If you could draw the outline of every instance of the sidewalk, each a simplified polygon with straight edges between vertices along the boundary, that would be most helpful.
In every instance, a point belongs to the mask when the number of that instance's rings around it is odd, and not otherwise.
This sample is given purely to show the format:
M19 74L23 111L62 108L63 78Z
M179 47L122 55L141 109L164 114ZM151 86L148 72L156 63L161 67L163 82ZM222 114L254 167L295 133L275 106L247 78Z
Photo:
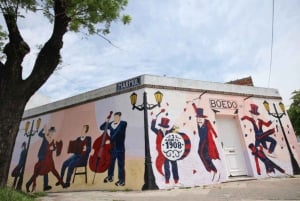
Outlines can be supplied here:
M231 201L244 201L257 200L261 201L272 200L300 200L300 177L299 175L292 178L271 178L256 180L234 181L220 184L204 186L192 188L176 189L168 190L146 191L113 192L105 191L93 191L77 192L55 193L50 193L46 196L38 199L38 201L77 201L88 200L111 201L154 201L158 200L169 201L189 201L193 200L216 201L226 200Z

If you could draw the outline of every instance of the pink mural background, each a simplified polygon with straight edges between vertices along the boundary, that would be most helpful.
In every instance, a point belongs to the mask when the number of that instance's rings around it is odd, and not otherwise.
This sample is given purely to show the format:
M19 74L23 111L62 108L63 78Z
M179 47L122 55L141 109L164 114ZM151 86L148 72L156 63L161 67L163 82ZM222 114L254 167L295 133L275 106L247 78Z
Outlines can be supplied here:
M225 119L229 120L237 126L236 130L238 134L236 138L241 148L240 150L245 166L243 176L258 178L292 175L292 168L288 150L278 120L267 113L263 105L265 99L232 95L217 94L160 89L163 94L163 99L161 106L148 111L148 119L150 147L152 166L156 184L161 189L165 189L177 187L190 187L222 182L230 180L230 168L228 164L229 159L223 146L227 136L226 132L218 121ZM114 189L118 190L131 189L141 189L144 183L145 157L143 112L133 110L129 99L130 93L125 93L119 95L75 106L22 121L13 154L10 171L11 172L18 162L22 143L28 139L24 135L24 128L27 121L42 119L40 130L45 123L49 126L55 126L56 130L55 139L63 141L63 147L60 156L53 155L56 169L59 173L63 163L70 155L67 151L69 141L75 139L81 135L82 126L88 123L89 127L88 135L92 137L92 144L103 132L99 128L106 118L110 111L122 113L121 119L127 122L125 145L125 157L126 185L122 187L116 186L112 183L104 183L103 179L107 176L107 172L95 174L95 184L91 184L95 173L88 169L88 183L84 182L84 176L76 176L75 182L71 184L70 188L64 189L60 186L55 186L57 179L49 172L49 183L54 191L66 191L90 189L99 190L105 190ZM263 149L263 153L275 164L284 170L284 174L276 169L272 172L267 172L264 162L260 160L255 161L255 157L248 147L251 143L255 143L255 134L252 122L241 119L245 116L251 117L251 105L256 105L259 115L255 115L266 122L271 121L271 125L263 127L263 131L274 128L274 133L269 135L277 142L271 159L267 154L267 149ZM32 137L26 164L23 187L33 172L34 166L38 159L37 154L42 141L36 134ZM283 115L281 120L294 155L299 165L300 162L299 155L300 151L293 129L287 115ZM197 118L202 115L209 126L210 134L200 131L197 125ZM173 136L167 139L162 136L158 139L158 130L167 126ZM148 103L156 103L153 95L158 89L146 89L148 96ZM178 158L174 155L169 157L163 155L178 150L185 155ZM37 179L37 190L42 191L43 179L41 175ZM138 96L138 103L142 102L143 89L135 91ZM274 102L277 106L280 101L269 99L271 111ZM205 135L209 135L209 149L204 141ZM152 120L156 120L155 126L156 130L151 128ZM260 175L257 171L257 163L260 167ZM118 169L117 164L114 169L117 176ZM219 156L212 156L210 152L214 152ZM265 145L270 148L270 141ZM166 145L170 150L165 151ZM90 155L94 155L92 150ZM206 155L208 151L211 155Z

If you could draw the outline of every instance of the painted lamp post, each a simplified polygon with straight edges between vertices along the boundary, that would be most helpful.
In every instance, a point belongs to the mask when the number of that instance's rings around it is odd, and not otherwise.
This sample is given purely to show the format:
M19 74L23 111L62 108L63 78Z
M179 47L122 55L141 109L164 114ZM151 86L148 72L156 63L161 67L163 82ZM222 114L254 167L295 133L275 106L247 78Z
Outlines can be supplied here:
M152 166L150 150L149 143L148 122L148 110L151 110L156 107L160 107L160 103L162 102L163 94L159 91L158 91L154 94L157 104L148 104L147 101L147 94L145 91L143 94L143 103L140 105L136 106L137 97L137 93L132 93L130 97L131 102L133 111L135 109L136 109L140 111L144 111L144 120L145 124L144 125L145 145L145 165L144 180L144 184L142 188L142 190L154 190L158 189L158 187L155 182L155 178L153 173Z
M34 127L34 121L33 119L31 123L29 122L31 121L27 121L25 125L25 131L24 136L28 137L28 141L26 149L25 159L24 166L21 171L19 179L17 185L16 189L21 191L23 182L24 171L26 164L27 157L30 144L31 140L31 136L32 137L38 132L41 122L41 118L38 118L36 122L35 130ZM28 130L30 126L30 123L31 125L31 127L29 131Z
M270 106L268 102L266 101L264 101L263 104L265 108L269 115L270 115L278 119L280 125L285 141L286 142L290 157L292 164L293 170L293 174L300 174L300 169L298 164L291 149L290 145L287 138L284 128L282 124L281 119L284 116L282 115L286 115L285 108L284 104L281 102L280 101L279 106L282 112L280 113L279 114L275 105L275 103L273 103L273 108L274 106L275 113L271 113L270 110Z

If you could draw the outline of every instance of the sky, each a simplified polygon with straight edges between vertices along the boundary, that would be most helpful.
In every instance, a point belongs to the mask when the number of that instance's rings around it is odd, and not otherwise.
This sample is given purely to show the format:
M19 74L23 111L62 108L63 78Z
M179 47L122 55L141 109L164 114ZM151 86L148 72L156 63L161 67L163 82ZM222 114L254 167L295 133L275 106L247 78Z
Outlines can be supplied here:
M38 93L48 97L51 102L66 98L143 74L148 74L191 79L213 82L225 82L251 76L255 86L277 88L283 98L283 102L288 107L291 103L291 93L300 88L300 0L275 0L274 9L273 57L270 71L272 28L272 0L156 0L143 1L139 0L129 0L129 4L123 13L128 14L133 18L129 25L124 25L120 22L113 23L110 34L106 36L114 45L110 44L98 36L88 36L78 33L68 32L64 38L64 46L61 53L63 62L59 68L40 89ZM25 18L19 20L19 27L24 39L31 46L31 52L25 59L23 65L23 76L24 80L30 73L37 53L37 45L42 44L49 38L52 28L48 21L40 15L29 13Z

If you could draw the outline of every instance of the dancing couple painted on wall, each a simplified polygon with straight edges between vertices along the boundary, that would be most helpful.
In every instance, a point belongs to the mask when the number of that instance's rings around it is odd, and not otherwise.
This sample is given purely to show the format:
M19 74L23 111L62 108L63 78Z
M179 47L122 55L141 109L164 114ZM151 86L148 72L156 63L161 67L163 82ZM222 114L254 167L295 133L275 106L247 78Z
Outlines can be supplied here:
M52 188L48 183L48 172L52 172L55 177L57 178L59 186L60 185L65 186L65 184L57 171L55 167L55 164L53 158L53 154L54 150L56 153L56 157L60 155L62 149L62 145L63 145L61 140L57 140L53 137L56 131L55 127L50 127L48 130L46 124L43 129L38 133L38 136L42 138L42 143L38 152L38 161L35 165L34 167L34 171L32 176L26 184L26 191L29 192L30 190L30 186L32 185L32 189L31 191L35 191L36 185L36 180L39 175L42 175L44 178L44 185L43 190L46 191L52 189Z
M248 145L248 147L250 150L255 160L256 170L258 175L261 175L261 171L259 161L261 161L264 165L266 170L266 174L275 173L275 169L282 173L285 173L285 171L271 160L268 157L276 158L278 156L274 153L277 143L277 142L271 135L275 133L275 128L271 128L264 131L263 127L269 127L272 125L272 121L265 121L257 117L261 114L258 111L258 105L254 104L250 104L250 108L249 112L251 113L251 116L244 116L240 119L243 120L247 120L251 122L255 135L255 142ZM267 154L265 154L264 150L266 150Z

